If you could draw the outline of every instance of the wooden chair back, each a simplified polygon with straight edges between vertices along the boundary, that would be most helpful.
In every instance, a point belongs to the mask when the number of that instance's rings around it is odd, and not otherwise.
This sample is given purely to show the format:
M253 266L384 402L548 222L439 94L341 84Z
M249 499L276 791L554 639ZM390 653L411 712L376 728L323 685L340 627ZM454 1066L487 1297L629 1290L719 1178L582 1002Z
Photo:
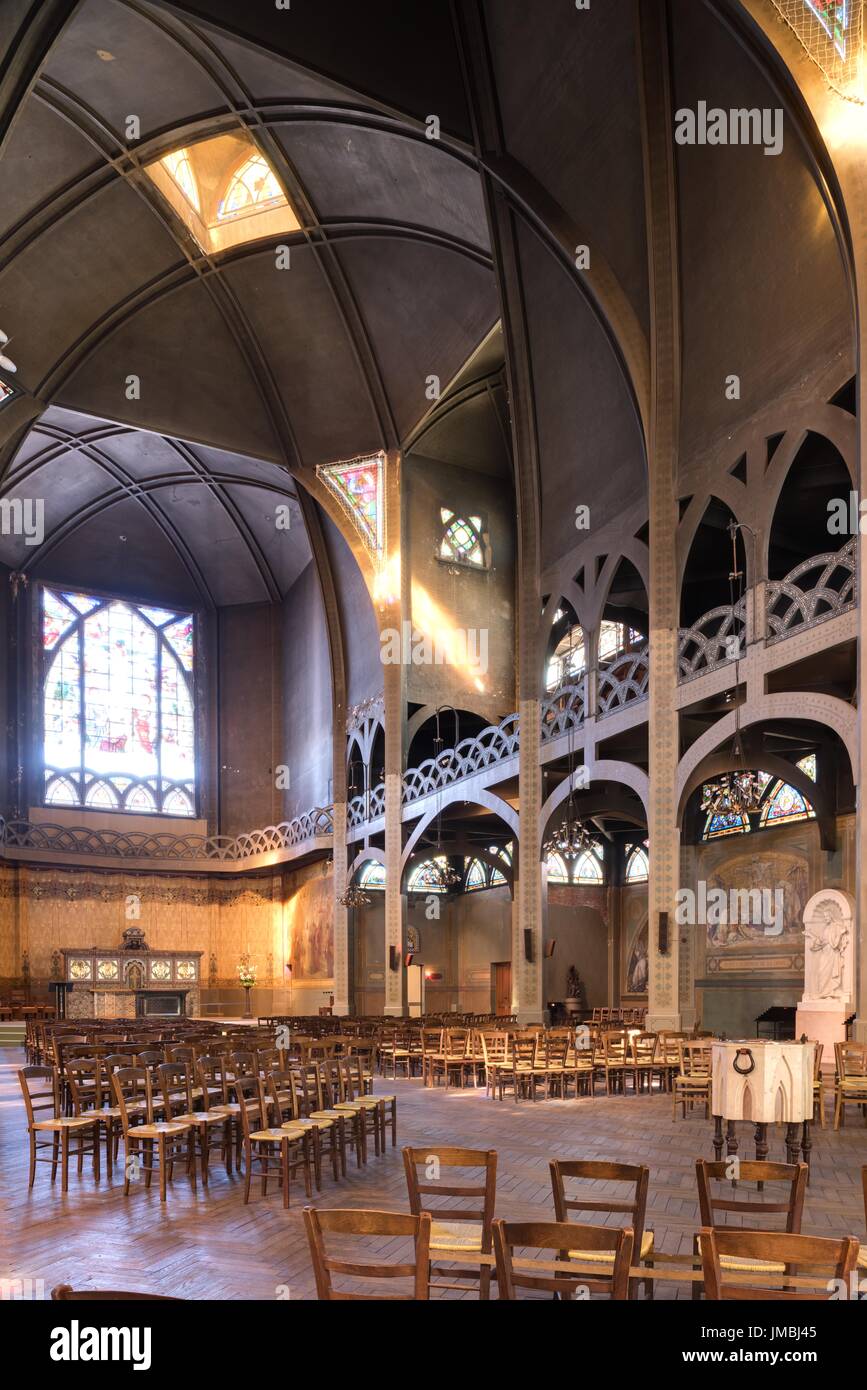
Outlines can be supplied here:
M483 1058L486 1066L497 1064L503 1064L508 1060L510 1036L508 1032L498 1030L490 1031L486 1030L480 1034Z
M56 1067L29 1065L18 1070L18 1075L27 1114L28 1130L37 1121L60 1118L59 1094L59 1075Z
M499 1295L500 1299L517 1300L519 1288L547 1292L570 1298L578 1287L592 1285L594 1290L608 1291L613 1300L622 1301L628 1297L629 1275L635 1238L631 1228L593 1226L569 1222L510 1223L498 1218L492 1225ZM614 1254L613 1265L600 1263L600 1273L569 1272L569 1261L562 1258L564 1252L577 1247L588 1252L606 1251ZM525 1254L517 1261L515 1249L544 1251L553 1257L543 1261L528 1260ZM534 1263L539 1263L539 1273L532 1272Z
M192 1066L191 1062L181 1060L160 1064L156 1069L156 1079L164 1105L165 1120L171 1120L176 1116L192 1113L193 1106L191 1072Z
M620 1213L628 1215L629 1220L625 1223L634 1233L636 1255L640 1257L644 1233L649 1177L649 1167L642 1165L628 1165L592 1160L551 1160L549 1164L556 1220L560 1223L570 1223L570 1211ZM566 1183L571 1180L590 1182L621 1183L632 1188L631 1193L620 1198L613 1196L590 1196L579 1190L573 1196L567 1196ZM577 1248L573 1237L570 1248Z
M656 1058L658 1037L656 1033L642 1031L633 1034L631 1038L631 1048L632 1060L636 1065L645 1064L652 1064Z
M111 1075L111 1085L114 1102L120 1113L123 1132L126 1139L134 1121L142 1119L148 1124L153 1123L153 1093L151 1081L151 1071L146 1067L130 1066L115 1069Z
M677 1045L679 1072L682 1077L694 1080L710 1080L712 1053L711 1046L705 1042L677 1039Z
M724 1187L721 1194L714 1193L713 1182L727 1182L731 1175L731 1164L725 1161L711 1162L699 1158L696 1162L696 1169L701 1225L706 1228L719 1228L725 1225L717 1220L717 1213L747 1214L761 1219L759 1224L766 1230L765 1218L772 1215L786 1214L785 1232L800 1233L809 1169L805 1163L795 1165L753 1161L740 1161L737 1170L738 1188ZM765 1199L744 1200L724 1194L740 1190L741 1183L777 1184L788 1187L785 1199Z
M834 1239L779 1232L703 1228L698 1235L706 1299L711 1300L769 1300L812 1301L839 1298L841 1291L849 1289L849 1277L857 1265L859 1242L853 1237ZM720 1264L725 1256L741 1264L774 1262L785 1266L785 1272L778 1275L784 1286L778 1289L769 1287L765 1278L754 1286L744 1282L748 1276L743 1269L729 1271ZM797 1277L798 1269L809 1270L809 1278L815 1281L815 1287L805 1288L787 1282L788 1276Z
M417 1216L427 1210L435 1221L482 1223L482 1253L490 1253L492 1249L492 1225L495 1213L497 1152L451 1147L426 1146L422 1148L406 1147L402 1150L407 1183L410 1211ZM432 1205L426 1198L459 1198L462 1203L470 1199L482 1199L476 1207ZM451 1179L454 1169L484 1174L484 1180L456 1182ZM420 1180L419 1169L424 1170L424 1181ZM435 1168L435 1176L428 1174L431 1167ZM447 1176L442 1174L443 1169L448 1170Z
M428 1301L431 1216L427 1214L411 1215L368 1210L317 1209L309 1206L304 1208L304 1217L316 1282L318 1299L327 1301ZM413 1263L363 1262L357 1258L336 1259L326 1251L326 1236L380 1237L413 1239L415 1257ZM365 1280L412 1279L414 1292L397 1294L374 1294L334 1289L334 1274Z
M867 1076L867 1043L853 1042L839 1042L834 1045L838 1079L849 1077L859 1078Z

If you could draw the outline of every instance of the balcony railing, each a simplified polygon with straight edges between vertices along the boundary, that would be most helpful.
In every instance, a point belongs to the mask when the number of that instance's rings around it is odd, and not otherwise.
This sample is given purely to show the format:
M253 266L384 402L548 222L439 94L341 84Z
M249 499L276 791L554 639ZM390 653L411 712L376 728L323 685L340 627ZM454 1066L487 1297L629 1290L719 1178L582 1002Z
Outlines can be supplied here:
M856 601L857 563L854 537L838 551L819 554L799 563L781 580L765 584L765 639L770 645L851 610ZM716 669L743 652L746 640L746 605L744 597L733 607L718 607L705 614L692 627L679 631L678 680L682 682ZM739 647L732 643L739 638Z
M160 832L125 831L19 820L7 821L0 818L0 845L8 852L18 850L93 856L122 860L153 861L193 864L203 862L233 862L239 865L263 855L280 854L315 838L334 834L332 807L314 809L293 820L233 837L225 836L177 835Z

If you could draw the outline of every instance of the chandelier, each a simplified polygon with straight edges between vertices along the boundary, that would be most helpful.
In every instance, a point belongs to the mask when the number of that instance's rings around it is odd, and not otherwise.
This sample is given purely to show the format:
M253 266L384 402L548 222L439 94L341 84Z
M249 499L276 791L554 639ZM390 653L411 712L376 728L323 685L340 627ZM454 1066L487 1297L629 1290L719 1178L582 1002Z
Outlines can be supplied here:
M362 887L356 883L352 883L344 894L337 899L340 905L351 909L363 907L371 905L372 901L371 897L365 893Z
M457 886L462 882L462 875L456 871L451 861L441 856L431 861L437 882L444 891Z
M577 861L593 844L593 838L583 822L569 814L555 831L543 844L543 850L546 856L557 854L567 861Z
M702 812L726 816L742 816L758 810L761 801L762 787L759 772L745 770L723 774L718 778L705 784L703 790L701 805Z

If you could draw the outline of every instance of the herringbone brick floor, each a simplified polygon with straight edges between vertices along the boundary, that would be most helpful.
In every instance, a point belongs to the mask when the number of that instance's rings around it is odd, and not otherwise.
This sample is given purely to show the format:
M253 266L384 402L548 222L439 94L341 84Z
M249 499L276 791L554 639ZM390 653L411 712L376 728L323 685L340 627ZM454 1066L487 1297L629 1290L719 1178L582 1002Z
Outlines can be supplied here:
M34 1188L28 1193L25 1115L15 1071L24 1059L19 1051L0 1051L0 1178L5 1193L3 1276L44 1281L46 1294L56 1283L168 1293L192 1299L274 1299L279 1288L298 1300L315 1296L301 1212L305 1200L301 1183L293 1185L291 1210L283 1211L279 1190L244 1207L239 1177L228 1178L215 1158L207 1193L178 1174L162 1207L157 1190L136 1189L125 1199L118 1174L95 1185L87 1161L82 1179L73 1171L66 1197L41 1164ZM398 1147L359 1171L352 1162L346 1181L336 1184L324 1174L320 1205L407 1210L400 1145L451 1144L499 1151L497 1214L508 1219L553 1219L547 1160L559 1156L649 1164L651 1172L648 1217L659 1251L688 1254L698 1221L693 1159L712 1155L711 1126L699 1111L673 1121L670 1097L620 1097L514 1104L486 1099L483 1090L424 1090L419 1081L377 1083L377 1087L398 1093ZM844 1131L816 1130L803 1230L815 1234L865 1234L860 1171L867 1160L867 1128L853 1110ZM658 1283L657 1298L689 1297L689 1287ZM785 1160L781 1129L772 1132L770 1159ZM750 1126L742 1127L741 1157L753 1157Z

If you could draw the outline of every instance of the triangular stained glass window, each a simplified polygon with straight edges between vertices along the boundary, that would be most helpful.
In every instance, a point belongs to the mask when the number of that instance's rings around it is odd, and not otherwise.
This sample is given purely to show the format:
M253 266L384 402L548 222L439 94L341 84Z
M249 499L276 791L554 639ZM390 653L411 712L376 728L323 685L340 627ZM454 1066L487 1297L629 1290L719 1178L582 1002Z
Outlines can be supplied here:
M65 592L62 596L64 601L74 607L79 614L87 614L100 605L101 600L95 597L80 594Z
M368 549L377 554L382 551L384 539L384 511L383 500L384 478L384 456L380 454L343 463L317 466L317 475L334 495L360 535Z
M52 650L66 629L75 618L69 607L51 590L45 588L43 592L43 646L45 650Z
M156 608L142 606L138 609L147 619L159 628L172 618L176 616L172 611Z

